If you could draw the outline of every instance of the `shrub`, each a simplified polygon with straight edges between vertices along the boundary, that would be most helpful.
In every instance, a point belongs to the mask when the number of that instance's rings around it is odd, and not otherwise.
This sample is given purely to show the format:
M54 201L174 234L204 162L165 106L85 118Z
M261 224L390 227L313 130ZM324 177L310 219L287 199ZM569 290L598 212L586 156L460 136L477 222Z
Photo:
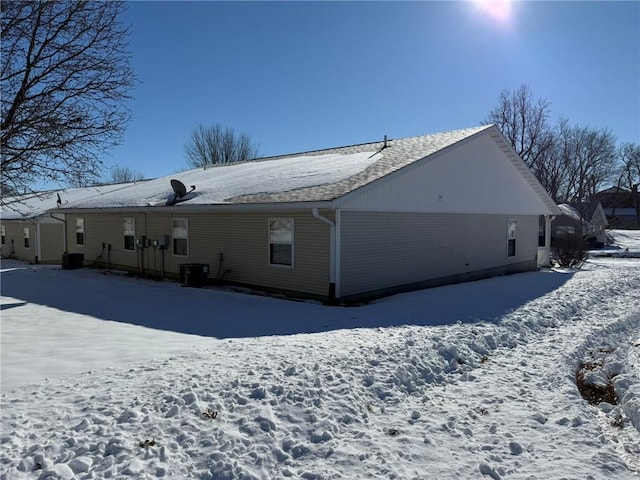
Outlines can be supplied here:
M557 238L552 244L551 247L552 256L559 266L564 267L580 267L586 260L588 256L587 251L587 241L578 235L568 235Z

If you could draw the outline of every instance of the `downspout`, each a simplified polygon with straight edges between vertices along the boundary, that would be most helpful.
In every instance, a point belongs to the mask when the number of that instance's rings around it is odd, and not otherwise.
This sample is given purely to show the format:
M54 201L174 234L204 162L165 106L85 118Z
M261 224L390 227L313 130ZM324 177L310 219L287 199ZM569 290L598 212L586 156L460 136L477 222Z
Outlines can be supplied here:
M41 244L41 225L39 221L37 221L36 224L36 247L35 264L38 264L42 257Z
M328 304L335 304L336 296L336 227L335 223L319 214L318 208L312 208L312 216L330 226L330 253L329 264L329 283Z
M551 222L556 219L556 215L545 215L545 245L547 262L548 264L544 266L551 266L551 244L550 246L551 240Z
M66 217L61 219L54 216L52 212L48 215L53 219L62 222L64 225L63 236L63 240L64 252L62 253L68 253L67 248L67 224Z
M639 190L640 184L632 184L631 194L633 198L633 202L636 214L636 227L640 229L640 203L638 200Z
M147 222L147 213L148 212L144 211L144 229L145 247L150 247L150 238L148 237ZM150 252L150 248L146 248L147 252L147 256L145 260L144 256L144 252L145 252L143 249L143 266L146 262L148 269L151 265L150 258L149 259ZM155 249L154 251L154 262L155 260Z

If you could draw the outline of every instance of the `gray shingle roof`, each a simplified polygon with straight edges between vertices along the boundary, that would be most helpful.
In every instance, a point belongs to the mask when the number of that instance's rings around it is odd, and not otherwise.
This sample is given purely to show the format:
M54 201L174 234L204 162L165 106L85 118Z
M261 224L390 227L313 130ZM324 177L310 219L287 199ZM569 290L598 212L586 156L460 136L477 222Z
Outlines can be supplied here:
M282 204L331 202L438 152L445 150L478 134L489 135L554 215L559 213L558 208L531 172L495 126L487 125L472 128L387 141L385 149L383 142L378 142L265 158L250 162L211 167L206 169L196 169L149 181L93 198L70 204L62 210L149 207L163 207L173 195L169 180L175 178L187 185L198 186L175 207L222 206L256 204Z
M302 188L282 192L249 194L241 195L226 200L231 203L270 203L316 201L329 201L342 196L419 160L444 149L479 132L491 127L490 125L477 127L387 141L387 146L379 155L380 159L359 173L334 183ZM370 151L377 151L383 148L384 142L377 142L352 146L307 152L303 155L348 154ZM270 160L285 158L293 155L271 157Z

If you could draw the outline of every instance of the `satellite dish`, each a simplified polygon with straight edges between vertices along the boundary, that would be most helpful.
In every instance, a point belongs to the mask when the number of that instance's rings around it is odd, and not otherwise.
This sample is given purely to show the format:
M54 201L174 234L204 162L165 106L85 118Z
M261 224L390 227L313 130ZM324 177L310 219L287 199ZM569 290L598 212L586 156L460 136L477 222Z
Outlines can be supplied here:
M177 199L184 197L187 193L185 185L180 181L175 179L171 179L170 182L173 190Z

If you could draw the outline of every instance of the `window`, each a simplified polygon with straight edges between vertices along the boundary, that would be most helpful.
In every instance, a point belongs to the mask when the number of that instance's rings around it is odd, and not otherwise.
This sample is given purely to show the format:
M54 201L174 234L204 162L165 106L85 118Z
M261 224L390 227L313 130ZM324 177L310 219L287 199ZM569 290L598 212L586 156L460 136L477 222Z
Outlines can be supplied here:
M135 218L124 218L123 221L124 248L124 250L133 251L135 250Z
M507 226L507 257L514 257L516 254L516 244L517 222L515 219L508 219Z
M539 228L539 233L538 246L540 247L544 247L546 242L545 233L545 227L542 225L540 225Z
M6 244L6 235L5 226L3 225L1 226L0 227L1 232L0 230L1 243L2 245Z
M84 236L85 232L84 227L84 219L82 218L77 218L76 221L76 244L79 245L83 245L85 244L85 240Z
M188 219L179 219L177 218L172 220L173 251L174 255L184 256L188 256Z
M269 265L293 266L293 232L294 228L293 219L269 219Z
M28 249L29 247L30 249L30 229L27 227L28 228L24 228L24 247Z

